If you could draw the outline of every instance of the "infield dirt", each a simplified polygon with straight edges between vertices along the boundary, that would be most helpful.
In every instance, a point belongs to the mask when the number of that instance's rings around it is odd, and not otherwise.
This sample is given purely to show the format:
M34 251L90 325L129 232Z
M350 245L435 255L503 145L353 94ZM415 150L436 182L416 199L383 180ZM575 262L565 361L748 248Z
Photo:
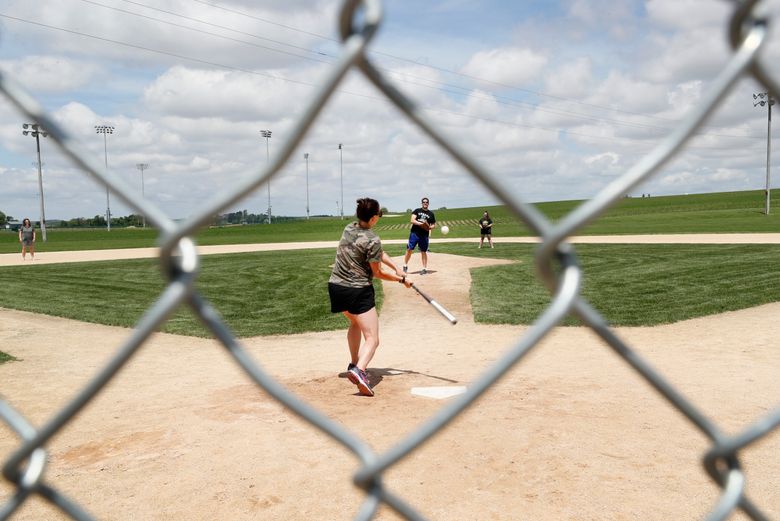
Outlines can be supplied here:
M452 425L386 472L383 482L430 520L638 520L703 519L718 499L719 491L700 466L709 441L588 328L557 328ZM216 341L156 333L93 402L50 442L46 481L102 520L325 520L354 518L364 494L351 483L360 461L348 450L282 407L249 380ZM381 345L370 369L377 396L362 398L344 376L348 358L344 331L242 339L255 361L289 389L382 453L396 444L447 402L411 395L411 387L469 385L528 329L524 327L474 324L469 303L470 269L500 261L431 253L429 274L414 280L460 319L453 327L415 293L397 284L385 284L385 305L380 320ZM618 334L721 430L734 435L778 406L780 364L778 303L654 328L616 328ZM0 365L0 394L37 427L45 423L75 395L114 354L131 330L0 309L0 347L21 360ZM748 494L769 517L780 518L780 434L776 431L744 452ZM67 518L38 498L27 502L11 519L22 521ZM0 424L0 464L19 446L21 442L7 426ZM0 506L14 489L0 478ZM377 519L401 519L384 506Z

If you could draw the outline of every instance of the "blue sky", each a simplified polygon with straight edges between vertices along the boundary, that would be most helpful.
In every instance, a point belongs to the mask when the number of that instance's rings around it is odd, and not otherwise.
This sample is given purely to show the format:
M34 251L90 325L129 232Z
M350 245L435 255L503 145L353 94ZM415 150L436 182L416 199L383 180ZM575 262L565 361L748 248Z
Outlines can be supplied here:
M423 107L444 133L456 139L487 168L528 202L588 198L626 171L664 137L699 98L730 55L726 40L731 3L718 0L667 0L615 2L603 0L466 2L397 0L384 3L384 22L372 45L371 58L397 87ZM141 191L139 163L148 163L143 186L146 196L174 219L189 216L211 195L258 171L266 161L266 146L258 131L271 128L270 154L287 138L340 50L337 33L339 3L306 1L150 0L6 0L0 7L0 68L23 83L36 98L103 163L103 137L95 134L94 125L109 123L117 128L107 145L110 170ZM310 214L337 214L343 156L344 204L350 214L356 197L370 195L392 210L414 208L422 195L430 197L433 208L490 205L497 201L397 111L370 84L352 72L270 188L274 215L305 215L306 190L304 152L309 154ZM761 90L752 80L742 81L687 150L636 192L660 195L763 188L766 164L766 110L752 107L752 93ZM22 117L4 100L0 100L0 212L38 219L38 189L34 140L21 135ZM76 169L45 139L42 144L46 214L49 219L105 214L105 189ZM266 212L267 190L263 186L227 211ZM112 215L126 215L132 211L113 196ZM764 58L771 63L778 55L771 44Z

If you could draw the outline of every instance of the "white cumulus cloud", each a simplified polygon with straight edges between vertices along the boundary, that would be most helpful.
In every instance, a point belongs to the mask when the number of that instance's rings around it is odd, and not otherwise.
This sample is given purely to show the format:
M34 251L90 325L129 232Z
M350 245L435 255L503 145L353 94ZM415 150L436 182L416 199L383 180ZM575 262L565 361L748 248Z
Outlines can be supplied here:
M535 81L541 73L547 62L546 57L529 49L506 47L477 52L462 69L462 73L500 83L511 85L521 85Z

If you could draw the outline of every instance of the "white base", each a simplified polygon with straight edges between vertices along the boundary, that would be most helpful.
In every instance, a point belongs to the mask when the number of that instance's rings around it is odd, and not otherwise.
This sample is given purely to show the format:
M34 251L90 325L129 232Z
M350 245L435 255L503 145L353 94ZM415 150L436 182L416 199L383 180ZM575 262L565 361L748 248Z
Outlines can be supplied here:
M466 386L441 386L437 387L413 387L410 394L435 399L446 399L466 392Z

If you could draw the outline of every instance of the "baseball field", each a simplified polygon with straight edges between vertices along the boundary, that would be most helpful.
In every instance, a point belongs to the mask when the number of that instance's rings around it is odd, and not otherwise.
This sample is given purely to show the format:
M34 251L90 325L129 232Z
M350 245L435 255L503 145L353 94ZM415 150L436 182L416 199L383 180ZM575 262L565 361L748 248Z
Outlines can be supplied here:
M520 232L509 216L495 227L496 249L477 250L476 227L452 211L448 240L434 237L428 275L419 275L419 256L412 257L411 276L460 320L453 327L412 291L394 283L381 285L380 347L369 371L377 396L361 397L346 378L345 320L328 314L322 291L342 223L321 224L328 230L282 244L270 240L234 241L253 230L241 226L232 238L200 241L202 269L196 286L221 314L256 364L297 396L380 453L388 451L453 399L437 392L470 386L527 332L550 299L534 276L534 239ZM720 490L702 469L701 460L711 442L593 333L573 319L558 327L449 426L386 471L382 483L428 519L642 520L703 519L718 500ZM100 520L354 519L365 495L351 481L360 464L354 454L275 401L240 370L223 345L210 337L187 310L179 311L146 342L104 390L47 444L46 481ZM767 215L720 207L712 198L709 210L671 202L656 210L661 229L631 236L599 230L572 239L585 273L583 295L610 320L614 331L724 433L736 434L777 407L780 295L774 262L780 252L780 234L767 230ZM157 266L153 241L106 249L83 247L40 249L35 261L22 261L18 253L1 254L0 347L8 360L0 365L0 395L35 427L46 424L105 366L132 332L132 326L166 286ZM779 517L780 436L776 431L743 452L748 494L771 516ZM55 508L37 496L27 501L11 519L67 519ZM384 219L379 230L389 252L399 263L405 230ZM5 462L22 442L8 426L0 423L0 462ZM649 214L624 212L620 229L642 228ZM0 507L10 499L14 487L0 479ZM401 519L394 511L382 506L378 519Z

